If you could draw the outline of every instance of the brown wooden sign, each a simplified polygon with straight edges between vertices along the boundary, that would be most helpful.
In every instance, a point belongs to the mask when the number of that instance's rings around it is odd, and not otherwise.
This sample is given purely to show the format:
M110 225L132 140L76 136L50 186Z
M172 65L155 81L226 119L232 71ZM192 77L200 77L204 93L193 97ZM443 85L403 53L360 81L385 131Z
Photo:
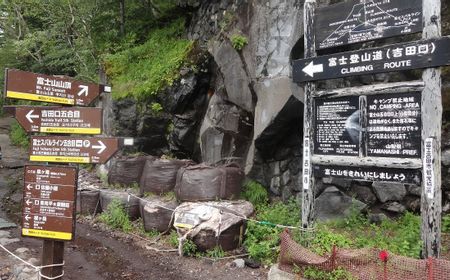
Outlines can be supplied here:
M28 132L62 133L77 134L101 134L102 120L102 109L98 108L78 107L38 107L24 106L15 108L15 117L21 126Z
M49 136L31 136L30 155L30 161L69 163L105 163L119 150L119 138L101 138L93 137L89 138L79 137Z
M7 69L6 72L6 97L10 98L46 102L71 105L86 106L90 104L103 92L110 92L110 88L102 85L74 80L73 78L62 76L52 76L17 70Z
M409 34L422 31L422 0L352 0L324 7L317 8L314 20L315 36L316 49L321 49L384 38Z
M77 169L73 167L27 165L25 170L23 196L22 221L22 235L49 239L66 240L72 240L74 235L75 223L75 209L77 178Z

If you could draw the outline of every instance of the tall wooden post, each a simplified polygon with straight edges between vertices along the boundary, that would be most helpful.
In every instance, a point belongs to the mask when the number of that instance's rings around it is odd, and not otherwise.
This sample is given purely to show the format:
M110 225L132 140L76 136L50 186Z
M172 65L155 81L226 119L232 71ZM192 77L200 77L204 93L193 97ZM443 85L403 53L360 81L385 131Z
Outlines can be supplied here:
M441 213L442 209L441 200L441 132L442 112L441 89L441 72L440 68L432 68L424 70L423 74L424 88L422 92L422 151L423 171L421 205L421 212L422 220L421 235L423 243L422 257L426 258L431 256L435 257L439 257L440 252L441 234ZM438 38L441 36L441 5L440 0L423 0L423 21L424 27L422 35L423 39Z
M304 94L305 98L304 103L304 128L303 135L304 139L303 144L303 166L302 183L303 187L302 200L302 228L309 228L313 220L314 210L314 181L313 170L311 160L311 154L313 151L313 135L312 131L313 102L312 97L315 93L316 90L315 83L309 82L305 84ZM316 57L314 25L314 16L316 5L316 0L306 0L304 6L304 42L305 58Z
M64 260L64 241L46 240L43 241L42 264L43 266L48 265L58 264L62 264ZM51 278L56 277L62 275L63 270L63 266L57 266L51 267L43 268L41 272L45 277ZM59 280L63 279L62 277L54 278Z

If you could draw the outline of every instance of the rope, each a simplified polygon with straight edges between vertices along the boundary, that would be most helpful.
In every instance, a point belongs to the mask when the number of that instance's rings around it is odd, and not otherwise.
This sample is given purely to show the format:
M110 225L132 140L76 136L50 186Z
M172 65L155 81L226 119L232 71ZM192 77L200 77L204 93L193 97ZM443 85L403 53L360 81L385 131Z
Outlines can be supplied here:
M42 274L42 269L45 268L55 267L64 266L65 264L65 262L64 262L60 264L52 264L46 265L36 266L24 260L18 256L16 255L1 244L0 243L0 248L1 248L9 254L18 260L27 265L31 267L37 272L38 272L39 278L39 279L43 278L48 280L52 280L57 279L64 276L64 269L60 275L52 277Z
M223 210L229 214L239 218L259 224L269 226L283 228L293 229L305 232L310 232L315 231L315 228L306 228L295 226L290 226L279 224L273 223L266 221L259 221L254 219L248 218L245 216L238 213L233 212L232 210L228 209L225 207L220 207L215 205L207 204L206 205L211 207L216 208L219 210ZM150 203L154 206L170 211L174 212L173 214L178 211L175 209L173 209L145 199L141 197L135 195L129 192L125 192L128 194L128 201L130 196L145 202ZM85 187L89 189L97 190L101 190L90 186ZM105 191L109 192L108 190Z

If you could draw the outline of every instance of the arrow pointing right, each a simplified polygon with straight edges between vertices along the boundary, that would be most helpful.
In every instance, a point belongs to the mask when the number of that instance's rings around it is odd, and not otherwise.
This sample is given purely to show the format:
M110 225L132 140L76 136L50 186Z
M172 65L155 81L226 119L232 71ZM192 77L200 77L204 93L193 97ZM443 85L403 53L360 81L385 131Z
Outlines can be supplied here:
M33 119L39 118L39 115L35 115L31 114L35 111L33 110L32 110L28 112L26 116L27 120L31 123L33 123Z
M106 146L102 141L98 140L98 144L100 145L93 145L92 148L94 149L98 149L98 150L97 154L101 154L106 148Z
M86 96L88 96L88 86L82 85L81 85L78 87L82 89L79 91L77 95L80 96L84 94Z
M313 78L315 73L319 73L323 72L323 64L320 64L314 65L314 61L311 61L306 67L301 70L309 76Z

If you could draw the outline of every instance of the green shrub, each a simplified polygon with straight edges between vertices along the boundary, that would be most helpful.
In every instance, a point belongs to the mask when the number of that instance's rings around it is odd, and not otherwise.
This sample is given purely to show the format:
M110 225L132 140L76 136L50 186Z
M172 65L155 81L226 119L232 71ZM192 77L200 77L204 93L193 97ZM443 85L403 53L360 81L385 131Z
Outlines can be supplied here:
M262 205L260 206L256 215L256 219L263 222L260 223L249 221L247 227L244 244L251 258L258 260L266 264L271 264L275 262L279 252L280 233L281 233L283 229L279 227L275 227L274 224L279 224L293 226L298 226L300 217L300 209L295 200L291 200L285 204L280 202L270 205Z
M130 220L128 215L123 205L119 200L113 199L111 203L108 206L106 210L100 215L99 219L106 224L112 228L121 230L125 232L129 232L133 229L133 225Z
M152 102L150 106L151 106L151 110L156 113L158 113L162 111L163 109L162 105L161 104L156 102Z
M113 98L118 99L129 96L139 99L155 95L166 87L172 85L179 77L179 69L187 63L188 56L193 47L193 42L180 38L184 31L184 19L180 18L164 28L156 29L151 32L147 41L143 44L105 57L105 67L107 75L111 78L113 89Z
M244 184L243 189L241 193L241 197L246 200L250 201L256 208L267 204L269 199L269 196L267 191L266 188L257 182L252 180L249 180Z
M443 216L442 221L442 230L443 232L450 233L450 215L445 215L447 216Z
M235 34L231 36L231 41L233 48L234 48L239 51L240 51L248 44L248 40L245 36L237 34Z
M190 256L195 256L197 251L197 247L195 243L192 240L188 239L183 242L183 246L182 249L183 255ZM178 236L177 232L174 230L172 230L169 235L169 240L168 240L170 245L175 248L178 248L179 243Z
M207 251L205 256L216 259L223 258L225 256L225 252L223 250L221 246L217 246L212 249Z
M25 131L19 124L16 120L11 125L10 135L11 143L15 145L23 148L28 149L30 143L28 142L30 141L29 137Z
M342 268L338 268L330 272L324 271L317 268L312 267L308 267L303 274L303 277L310 280L356 280L356 278L352 276L349 272Z

